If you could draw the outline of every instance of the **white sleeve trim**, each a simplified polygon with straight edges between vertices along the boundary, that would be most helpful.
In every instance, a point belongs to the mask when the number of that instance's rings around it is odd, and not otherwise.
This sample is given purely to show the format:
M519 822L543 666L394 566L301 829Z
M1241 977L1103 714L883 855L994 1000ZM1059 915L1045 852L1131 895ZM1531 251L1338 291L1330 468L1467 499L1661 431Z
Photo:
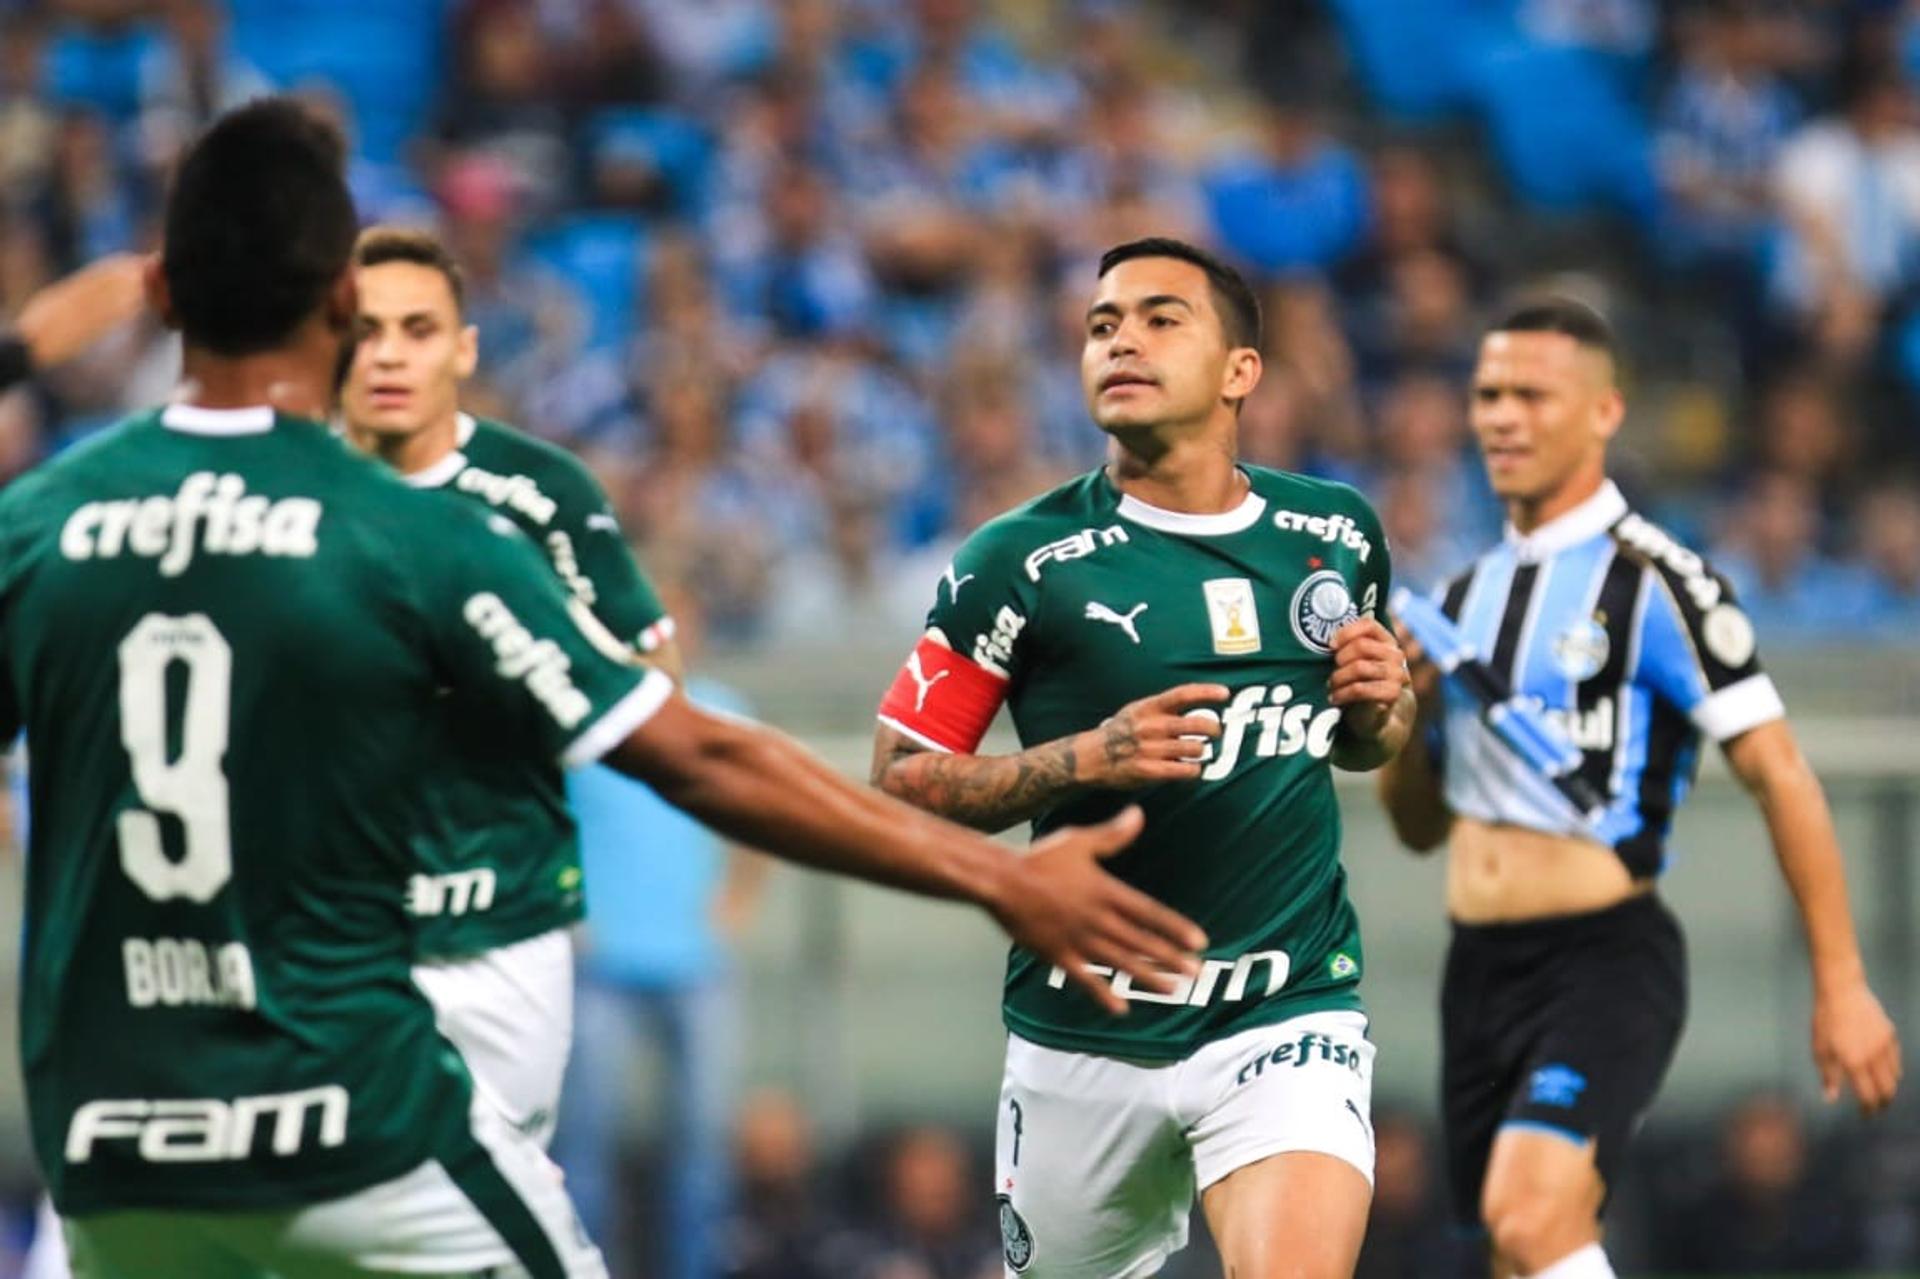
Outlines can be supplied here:
M651 654L677 635L677 623L671 615L664 615L640 633L638 648L644 654Z
M620 699L566 748L560 759L564 767L575 768L598 760L652 718L668 700L675 688L673 681L658 669L649 669L641 682Z
M1785 706L1770 676L1761 672L1708 695L1692 709L1691 718L1698 728L1717 742L1724 742L1762 724L1786 717Z
M879 722L891 728L930 750L945 754L953 754L952 749L937 742L888 715L878 715Z

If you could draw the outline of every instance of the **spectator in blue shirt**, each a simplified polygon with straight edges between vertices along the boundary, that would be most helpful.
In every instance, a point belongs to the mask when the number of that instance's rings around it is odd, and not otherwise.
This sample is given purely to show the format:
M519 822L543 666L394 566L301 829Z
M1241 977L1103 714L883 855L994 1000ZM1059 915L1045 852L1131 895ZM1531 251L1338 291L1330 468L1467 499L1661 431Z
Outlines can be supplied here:
M720 1272L719 1240L732 1195L730 1139L740 1057L739 997L728 949L749 918L764 863L722 841L638 784L596 764L570 774L567 790L579 827L590 909L579 951L575 1038L554 1149L587 1230L606 1250L613 1274L655 1273L666 1279L715 1279ZM662 1136L665 1206L655 1238L664 1254L644 1265L624 1254L634 1241L622 1239L618 1165L628 1125L631 1048L638 1039L653 1041L663 1070L657 1115ZM745 699L725 685L696 676L687 682L687 695L709 710L747 714ZM683 594L665 590L683 653L692 660L699 644L698 612Z
M1859 507L1860 545L1870 576L1867 608L1869 629L1885 642L1909 642L1920 629L1920 494L1909 485L1896 484L1874 489Z
M1264 110L1257 146L1228 156L1205 174L1203 182L1214 234L1232 256L1266 278L1331 268L1359 242L1368 221L1368 190L1365 172L1357 157L1325 132L1306 105L1274 100Z
M1710 556L1731 583L1738 598L1760 633L1802 642L1840 639L1863 622L1867 612L1869 583L1860 568L1829 558L1822 549L1819 509L1813 486L1806 478L1784 472L1771 472L1755 479L1730 518L1727 541Z

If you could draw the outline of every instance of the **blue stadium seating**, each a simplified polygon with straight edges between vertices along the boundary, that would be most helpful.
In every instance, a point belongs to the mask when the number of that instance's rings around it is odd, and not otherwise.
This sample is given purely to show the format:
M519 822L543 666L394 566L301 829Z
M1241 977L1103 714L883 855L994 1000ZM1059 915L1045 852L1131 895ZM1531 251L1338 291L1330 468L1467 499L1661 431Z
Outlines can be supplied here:
M642 218L624 213L586 211L561 217L532 233L525 248L531 261L560 277L576 289L589 308L588 348L605 349L621 344L631 335L640 309L644 306L645 267L649 257L650 240Z

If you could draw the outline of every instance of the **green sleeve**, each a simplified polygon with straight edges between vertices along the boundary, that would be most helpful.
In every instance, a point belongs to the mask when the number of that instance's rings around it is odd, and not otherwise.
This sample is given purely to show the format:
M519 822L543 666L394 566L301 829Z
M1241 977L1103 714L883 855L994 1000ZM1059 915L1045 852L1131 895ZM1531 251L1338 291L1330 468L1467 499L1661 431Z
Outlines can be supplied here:
M646 654L672 636L672 623L657 593L637 563L604 491L585 466L574 463L556 484L558 500L553 523L545 535L545 549L554 568L570 590L621 642Z
M1004 678L1017 678L1032 640L1024 634L1038 606L1038 577L1025 569L1017 541L1002 522L995 521L979 529L961 546L935 587L935 597L927 619L928 630L938 631L948 647Z
M535 753L571 766L595 760L646 720L671 693L672 681L631 661L628 652L577 599L570 599L530 541L505 518L483 514L451 499L433 515L436 537L417 541L433 550L418 557L427 627L453 695L473 699L481 713Z

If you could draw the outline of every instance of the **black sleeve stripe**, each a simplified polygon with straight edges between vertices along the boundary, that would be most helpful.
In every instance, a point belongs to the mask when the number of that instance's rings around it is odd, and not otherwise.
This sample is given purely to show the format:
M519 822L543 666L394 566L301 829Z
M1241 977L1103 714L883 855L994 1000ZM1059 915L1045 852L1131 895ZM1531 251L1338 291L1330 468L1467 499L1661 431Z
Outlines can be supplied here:
M1478 564L1474 563L1448 583L1443 595L1442 610L1446 617L1455 623L1459 622L1466 598L1478 570Z
M1507 680L1510 686L1516 684L1514 667L1519 650L1521 637L1531 612L1531 604L1539 576L1539 565L1530 563L1519 566L1513 574L1490 661L1491 669Z
M4 393L15 385L28 379L33 373L31 354L24 340L12 334L0 334L0 393Z
M1614 699L1615 732L1612 750L1585 752L1579 773L1601 794L1609 795L1619 753L1626 748L1625 734L1620 731L1618 718L1625 700L1625 681L1634 632L1635 606L1646 570L1645 562L1617 548L1595 597L1594 616L1607 638L1607 656L1600 670L1575 689L1577 711L1583 720L1609 698Z
M1717 691L1761 672L1749 620L1736 604L1730 585L1699 556L1638 518L1631 515L1613 530L1624 551L1637 556L1651 569L1676 608L1684 632L1709 692Z

